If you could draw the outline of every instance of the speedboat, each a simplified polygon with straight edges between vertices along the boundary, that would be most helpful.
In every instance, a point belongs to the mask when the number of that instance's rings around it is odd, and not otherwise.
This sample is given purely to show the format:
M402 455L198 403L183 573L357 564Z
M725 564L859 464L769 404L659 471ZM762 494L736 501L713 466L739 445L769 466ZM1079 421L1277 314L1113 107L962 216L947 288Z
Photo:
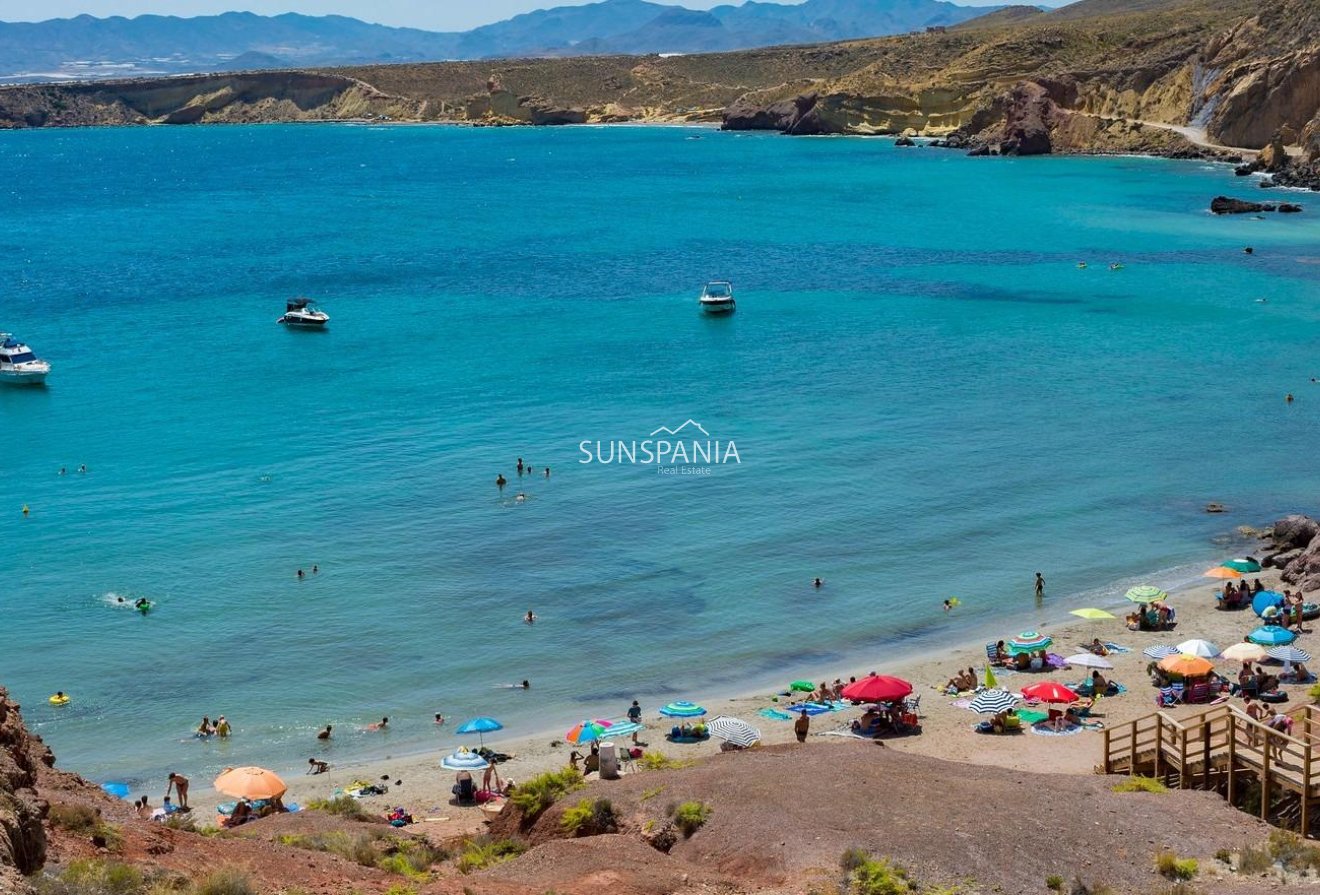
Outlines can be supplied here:
M330 319L329 315L312 304L310 299L304 298L290 299L286 304L286 312L278 319L277 323L300 328L322 328Z
M27 345L17 340L10 333L0 333L0 381L18 384L38 384L43 382L51 369L49 362L39 359Z
M726 314L735 311L735 302L731 283L724 281L712 281L707 283L703 289L699 300L702 310L708 314Z

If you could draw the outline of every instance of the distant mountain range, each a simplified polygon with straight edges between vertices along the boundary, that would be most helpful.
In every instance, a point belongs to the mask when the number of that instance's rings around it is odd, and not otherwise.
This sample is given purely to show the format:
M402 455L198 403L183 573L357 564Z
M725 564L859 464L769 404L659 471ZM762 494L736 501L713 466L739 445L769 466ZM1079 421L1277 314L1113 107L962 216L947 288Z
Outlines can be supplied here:
M824 42L894 34L952 25L992 12L1000 7L966 7L942 0L808 0L799 4L752 2L700 11L641 0L606 0L596 3L539 10L464 32L446 33L377 25L342 16L311 17L292 13L270 17L240 12L190 18L151 15L99 19L88 15L33 23L0 23L0 82L132 77L229 70L537 56L715 52L775 45Z

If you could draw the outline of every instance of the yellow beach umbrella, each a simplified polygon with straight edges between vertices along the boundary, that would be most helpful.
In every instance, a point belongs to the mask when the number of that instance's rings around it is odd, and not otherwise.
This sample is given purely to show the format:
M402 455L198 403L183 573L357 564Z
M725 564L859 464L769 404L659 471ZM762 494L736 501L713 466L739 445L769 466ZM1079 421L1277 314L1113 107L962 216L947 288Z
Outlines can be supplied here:
M1234 569L1222 566L1218 566L1208 570L1203 575L1203 577L1222 579L1242 579L1244 574Z
M286 792L287 786L281 778L273 772L259 767L242 767L238 768L228 768L218 776L214 782L215 789L222 794L237 798L256 800L279 798Z
M1116 616L1106 611L1096 608L1084 608L1071 611L1070 614L1089 620L1115 619Z
M993 689L997 687L997 680L994 675L991 667L987 666L984 685L986 689Z

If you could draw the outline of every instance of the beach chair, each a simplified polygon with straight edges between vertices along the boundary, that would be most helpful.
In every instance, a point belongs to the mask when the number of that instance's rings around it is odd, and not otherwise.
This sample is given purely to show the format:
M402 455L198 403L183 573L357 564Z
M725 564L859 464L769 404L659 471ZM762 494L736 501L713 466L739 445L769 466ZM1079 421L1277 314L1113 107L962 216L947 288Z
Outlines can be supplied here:
M1158 707L1171 707L1178 704L1178 698L1173 687L1161 687L1156 698L1156 703Z
M921 697L918 693L907 697L904 701L904 707L907 712L915 715L919 715L919 709Z
M1202 703L1209 702L1212 698L1212 693L1211 688L1208 682L1198 682L1191 685L1186 694L1185 698L1188 703Z
M1185 684L1182 682L1173 682L1170 688L1173 692L1174 698L1176 703L1182 703L1186 701L1186 695Z
M476 804L476 783L469 777L461 780L453 786L451 790L456 797L459 804Z

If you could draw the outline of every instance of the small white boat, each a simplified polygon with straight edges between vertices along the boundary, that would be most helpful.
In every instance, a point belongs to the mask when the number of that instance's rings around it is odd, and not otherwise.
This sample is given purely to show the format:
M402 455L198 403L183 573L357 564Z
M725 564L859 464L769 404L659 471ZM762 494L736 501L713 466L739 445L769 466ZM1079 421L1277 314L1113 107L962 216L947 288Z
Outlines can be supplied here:
M319 329L324 327L330 318L328 314L313 305L310 299L304 298L290 299L286 304L286 311L276 322L290 327Z
M731 283L724 281L711 281L706 284L702 291L699 301L702 311L710 315L732 313L736 307Z
M39 359L27 345L17 340L10 333L0 333L0 381L18 384L38 384L43 383L51 368L49 362Z

